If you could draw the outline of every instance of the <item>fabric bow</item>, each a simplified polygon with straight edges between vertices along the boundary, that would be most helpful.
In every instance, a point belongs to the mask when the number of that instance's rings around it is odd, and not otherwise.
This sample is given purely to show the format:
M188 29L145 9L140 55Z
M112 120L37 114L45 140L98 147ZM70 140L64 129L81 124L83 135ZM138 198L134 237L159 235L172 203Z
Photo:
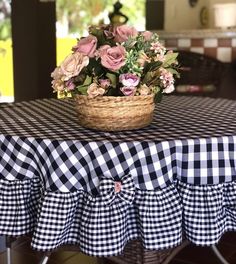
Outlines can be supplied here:
M135 188L131 175L126 175L122 177L120 181L116 181L112 178L102 177L101 181L100 182L99 191L101 198L101 199L104 203L109 205L117 198L118 198L124 201L129 204L132 204L135 194Z

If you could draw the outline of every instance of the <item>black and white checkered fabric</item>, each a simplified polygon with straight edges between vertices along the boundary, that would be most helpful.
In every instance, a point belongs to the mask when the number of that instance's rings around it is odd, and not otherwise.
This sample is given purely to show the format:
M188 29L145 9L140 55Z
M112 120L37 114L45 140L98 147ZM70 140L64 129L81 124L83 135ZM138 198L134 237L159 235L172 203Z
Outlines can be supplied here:
M141 238L146 249L162 249L176 246L181 243L183 231L186 237L197 245L209 245L217 243L225 231L236 229L236 101L195 97L186 97L166 96L161 104L157 105L152 125L142 129L122 132L102 132L83 128L77 122L73 102L49 99L18 103L0 108L0 234L17 235L33 232L32 247L38 250L52 250L64 244L76 244L87 254L97 256L109 256L119 254L130 239Z

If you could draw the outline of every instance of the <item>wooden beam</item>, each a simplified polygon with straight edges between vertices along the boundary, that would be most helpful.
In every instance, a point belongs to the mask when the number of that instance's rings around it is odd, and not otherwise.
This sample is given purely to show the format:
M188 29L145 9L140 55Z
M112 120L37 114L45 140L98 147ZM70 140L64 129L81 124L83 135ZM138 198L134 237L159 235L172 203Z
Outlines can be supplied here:
M52 97L51 80L50 75L56 65L56 14L55 1L23 0L25 1L12 0L12 31L13 53L14 86L14 93L15 101L31 100L41 98L47 98Z

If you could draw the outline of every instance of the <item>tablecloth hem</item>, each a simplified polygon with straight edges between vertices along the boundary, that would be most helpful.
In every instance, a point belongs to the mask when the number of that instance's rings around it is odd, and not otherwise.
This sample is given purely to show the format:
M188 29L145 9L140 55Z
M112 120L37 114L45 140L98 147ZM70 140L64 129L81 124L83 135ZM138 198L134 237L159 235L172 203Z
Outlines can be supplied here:
M112 256L121 252L129 240L140 237L146 250L159 250L173 247L182 242L182 233L196 245L206 246L215 244L227 230L236 230L236 182L226 183L214 185L196 186L177 181L162 190L145 191L133 188L130 181L124 193L122 189L117 193L105 187L103 195L94 196L89 193L81 191L66 193L42 191L40 182L36 176L33 180L15 181L15 182L0 180L0 234L13 235L19 235L33 231L32 242L32 248L42 251L50 251L66 244L78 244L82 251L89 255L98 256Z

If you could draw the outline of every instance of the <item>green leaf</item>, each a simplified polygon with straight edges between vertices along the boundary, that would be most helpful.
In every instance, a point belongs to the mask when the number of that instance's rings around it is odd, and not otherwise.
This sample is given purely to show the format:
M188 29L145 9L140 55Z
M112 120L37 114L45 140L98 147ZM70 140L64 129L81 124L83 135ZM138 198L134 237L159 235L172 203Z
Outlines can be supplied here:
M156 103L160 103L162 99L163 95L163 94L160 90L159 92L155 94L154 101Z
M104 69L99 61L95 59L90 59L89 66L88 64L87 68L89 72L89 75L94 75L98 77L99 77L104 74Z
M116 87L117 83L117 78L116 74L111 73L107 73L106 75L108 79L109 78L113 87Z
M108 92L105 94L108 96L118 96L119 94L119 90L115 88L111 87L112 88L109 88Z
M147 72L144 77L142 81L144 82L142 83L147 83L148 81L148 80L152 79L152 75L151 72Z
M82 86L89 86L92 82L92 77L90 76L86 76L86 78Z
M145 71L146 73L150 71L154 71L158 69L162 64L162 62L158 61L154 61L156 62L152 62L147 64L146 65L144 69L144 73Z
M178 55L178 53L167 53L165 56L165 60L162 66L165 68L169 67L171 64L175 63Z
M81 86L77 86L76 88L79 93L83 95L87 95L87 90L89 85L79 85Z
M166 70L167 70L172 73L172 74L177 76L178 77L179 77L179 73L176 69L170 68L166 68Z
M143 83L147 84L149 86L157 86L160 81L160 73L159 75L158 71L149 71L151 72L147 72L143 79Z

